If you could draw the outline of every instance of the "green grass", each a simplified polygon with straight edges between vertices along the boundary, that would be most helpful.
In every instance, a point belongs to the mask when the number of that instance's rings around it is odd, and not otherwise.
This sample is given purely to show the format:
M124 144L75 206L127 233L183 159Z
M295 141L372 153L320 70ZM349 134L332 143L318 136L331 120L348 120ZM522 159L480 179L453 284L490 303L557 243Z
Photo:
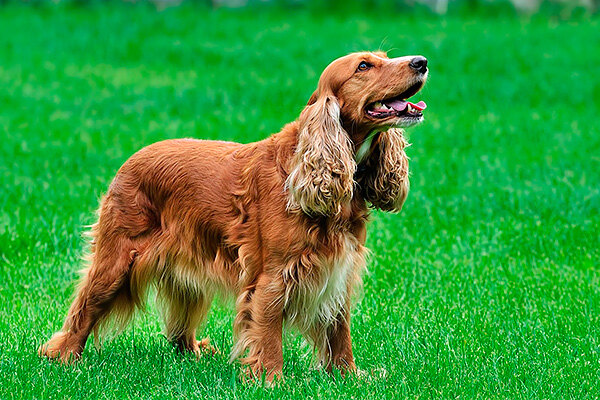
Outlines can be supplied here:
M559 22L538 17L530 20L453 15L443 20L429 15L380 12L334 16L276 10L211 11L191 6L156 12L147 7L114 4L87 8L6 6L0 10L0 398L324 398L560 398L597 398L600 394L600 142L599 19ZM298 116L327 62L350 51L393 48L391 55L424 54L430 59L431 77L420 97L428 102L425 124L410 130L412 189L401 215L374 213L369 229L368 246L372 250L362 298L353 311L353 337L356 360L366 376L343 379L313 369L299 336L287 333L284 346L286 380L273 390L241 383L238 364L228 365L233 311L229 302L215 303L204 331L225 354L196 360L181 356L161 337L159 319L153 305L123 334L97 350L89 342L81 362L69 368L38 359L35 349L60 327L71 296L85 246L81 234L118 167L137 149L159 140L178 137L212 138L247 142L264 138Z

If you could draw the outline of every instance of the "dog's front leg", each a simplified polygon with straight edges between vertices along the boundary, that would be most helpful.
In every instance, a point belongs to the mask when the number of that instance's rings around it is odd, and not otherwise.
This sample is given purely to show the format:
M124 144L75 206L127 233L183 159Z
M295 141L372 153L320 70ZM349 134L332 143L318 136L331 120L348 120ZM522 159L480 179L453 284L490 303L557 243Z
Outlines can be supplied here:
M342 310L336 322L330 326L327 333L328 335L327 339L329 355L326 363L326 367L329 373L335 367L339 369L343 375L347 372L356 372L356 367L353 356L350 328L350 316L348 310Z
M335 321L331 325L316 324L307 333L317 350L319 359L328 372L332 372L335 367L344 375L348 372L356 372L356 367L353 356L350 329L350 317L349 312L345 309L341 309Z
M242 360L243 364L247 365L254 378L259 379L264 375L267 382L272 382L275 377L281 377L283 364L282 343L283 303L283 283L278 279L264 274L259 277L255 288L245 305L238 309L238 313L243 312L248 313L239 339L244 347L248 348L248 356Z

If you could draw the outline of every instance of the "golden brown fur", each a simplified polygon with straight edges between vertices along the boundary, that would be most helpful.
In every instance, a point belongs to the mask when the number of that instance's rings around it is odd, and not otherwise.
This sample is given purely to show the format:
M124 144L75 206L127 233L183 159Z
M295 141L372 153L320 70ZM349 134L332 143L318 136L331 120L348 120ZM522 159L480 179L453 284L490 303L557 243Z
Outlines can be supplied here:
M279 133L259 142L248 144L186 139L162 141L138 151L120 168L101 204L98 221L93 227L90 261L62 329L40 348L40 354L66 362L80 356L90 333L110 322L125 326L135 309L143 305L148 287L155 284L164 313L166 336L182 349L199 353L209 342L196 340L196 330L206 316L216 291L230 292L237 298L234 331L237 339L231 359L243 356L242 361L256 376L264 372L269 380L282 373L282 329L284 324L296 327L314 345L325 368L355 369L351 346L349 309L352 292L359 282L364 263L368 204L389 211L400 211L408 191L408 163L404 150L406 144L398 125L407 124L402 118L371 119L364 110L369 103L403 93L411 87L420 89L427 75L409 66L410 57L389 60L384 53L356 53L336 60L323 72L318 87L298 120L287 125ZM365 161L357 166L355 152L371 132L377 132ZM367 61L371 67L362 71L357 65Z

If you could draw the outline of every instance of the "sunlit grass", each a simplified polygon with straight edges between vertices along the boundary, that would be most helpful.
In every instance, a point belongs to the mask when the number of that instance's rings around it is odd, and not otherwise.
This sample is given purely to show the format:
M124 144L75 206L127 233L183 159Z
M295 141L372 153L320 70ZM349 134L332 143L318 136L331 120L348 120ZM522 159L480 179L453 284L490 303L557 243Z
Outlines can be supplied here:
M563 23L540 18L528 20L452 16L447 19L415 14L321 16L305 12L208 10L187 6L157 13L146 6L110 5L87 8L7 6L0 11L0 398L326 398L594 398L600 396L600 249L600 132L598 126L600 103L598 20ZM271 390L241 383L238 366L227 364L233 311L226 301L214 305L205 330L223 354L197 361L179 355L160 334L159 318L151 305L123 335L104 344L99 352L89 342L81 362L70 368L37 359L36 348L59 328L68 306L84 246L81 234L118 167L136 150L158 140L177 137L213 138L246 142L262 139L296 117L315 87L320 71L333 59L355 50L392 48L391 55L422 54L430 59L431 77L420 98L428 102L425 124L410 130L412 190L401 215L374 213L367 243L372 251L362 299L355 308L352 327L356 360L365 375L348 379L333 378L313 368L298 336L285 335L285 382Z

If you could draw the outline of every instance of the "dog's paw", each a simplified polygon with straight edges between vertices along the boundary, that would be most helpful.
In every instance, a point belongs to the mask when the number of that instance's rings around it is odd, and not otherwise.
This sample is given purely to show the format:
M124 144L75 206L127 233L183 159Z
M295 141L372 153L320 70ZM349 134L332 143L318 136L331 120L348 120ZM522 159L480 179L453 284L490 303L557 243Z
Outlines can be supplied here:
M219 354L219 350L215 347L210 344L210 339L208 338L203 338L202 340L198 341L197 342L196 350L194 352L199 356L202 354L207 354L214 355Z
M56 360L64 364L71 364L80 358L82 351L78 343L74 343L68 332L56 332L48 342L39 347L38 353L41 357L45 357L52 360Z
M189 338L185 339L180 339L175 341L174 343L181 352L184 353L189 352L193 354L198 358L205 354L214 355L219 353L217 349L210 344L210 339L206 338L199 341L194 338Z
M258 384L266 388L272 388L283 382L283 373L281 368L265 368L261 363L254 363L253 365L245 364L242 369L241 376L242 382L247 385Z

